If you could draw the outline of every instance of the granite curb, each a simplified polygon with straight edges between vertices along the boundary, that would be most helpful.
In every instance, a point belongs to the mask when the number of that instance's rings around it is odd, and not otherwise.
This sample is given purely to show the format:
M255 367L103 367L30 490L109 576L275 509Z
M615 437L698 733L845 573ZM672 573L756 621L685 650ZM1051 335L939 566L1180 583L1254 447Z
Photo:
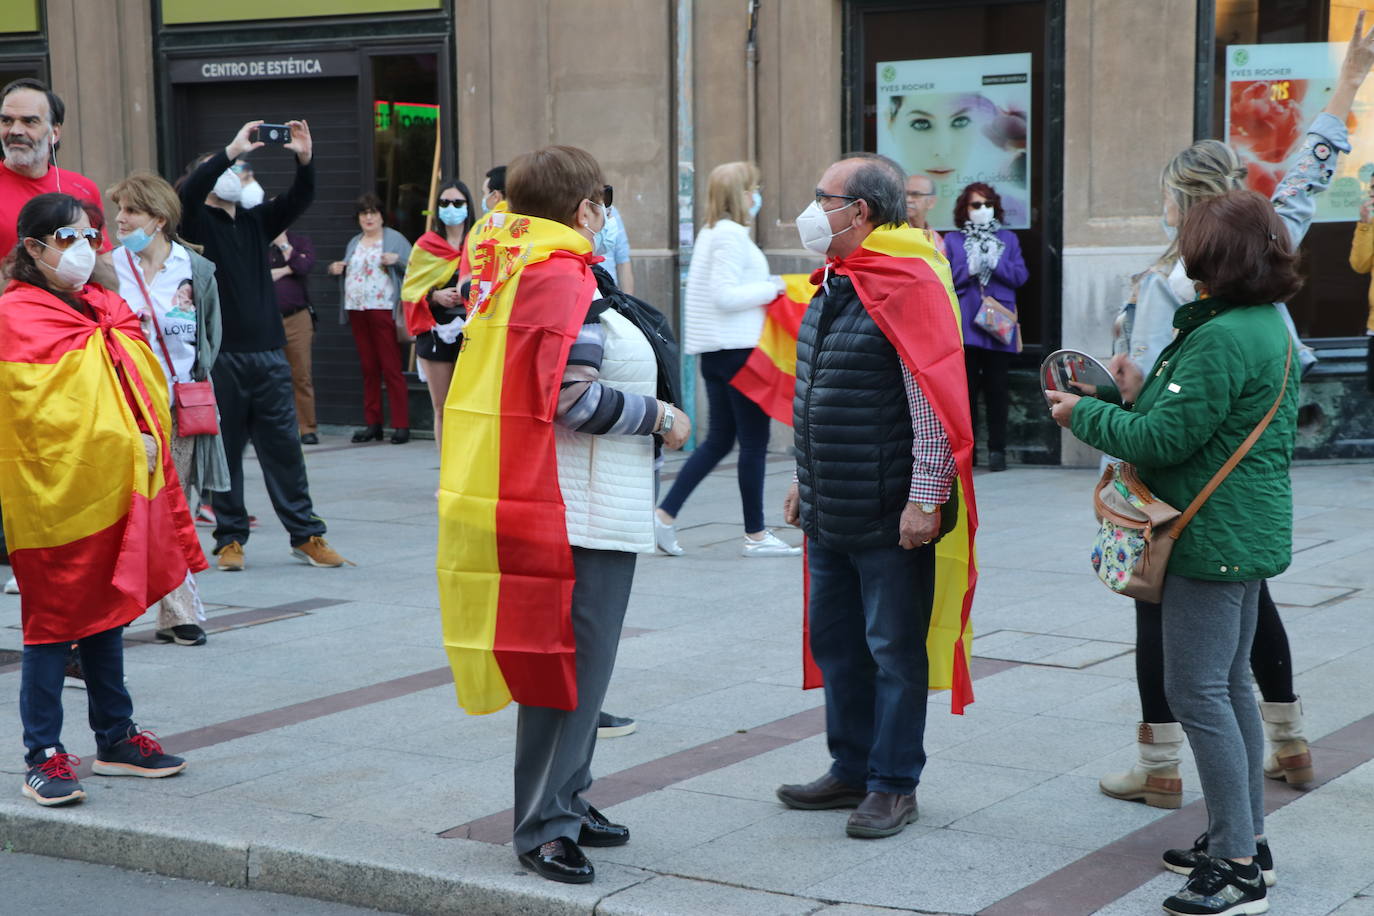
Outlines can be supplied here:
M64 858L241 888L294 895L405 914L520 916L690 916L704 912L750 916L800 916L911 912L862 907L663 874L600 861L596 883L578 886L543 881L520 867L507 846L398 830L370 823L288 814L276 810L160 796L149 811L149 793L97 783L98 798L68 808L41 808L24 799L0 799L0 850Z

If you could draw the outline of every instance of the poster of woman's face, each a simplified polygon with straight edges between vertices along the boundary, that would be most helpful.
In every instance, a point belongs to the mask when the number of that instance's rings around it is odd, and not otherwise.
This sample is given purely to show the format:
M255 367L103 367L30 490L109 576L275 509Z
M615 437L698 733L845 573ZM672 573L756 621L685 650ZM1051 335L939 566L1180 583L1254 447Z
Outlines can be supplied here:
M996 186L1002 196L1008 229L1029 227L1029 158L1031 82L1031 54L1010 54L975 57L877 63L878 152L894 159L911 174L925 175L934 182L940 200L955 201L963 187L975 181ZM953 214L944 207L931 212L928 223L936 229L953 229Z

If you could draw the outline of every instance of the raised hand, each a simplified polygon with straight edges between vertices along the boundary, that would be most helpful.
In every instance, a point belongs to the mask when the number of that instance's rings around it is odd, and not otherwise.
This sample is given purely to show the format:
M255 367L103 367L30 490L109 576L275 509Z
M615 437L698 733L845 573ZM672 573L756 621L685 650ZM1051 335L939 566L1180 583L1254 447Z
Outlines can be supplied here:
M253 132L257 126L265 122L260 119L245 123L239 130L233 139L225 148L225 153L231 161L262 147L265 143L252 140Z

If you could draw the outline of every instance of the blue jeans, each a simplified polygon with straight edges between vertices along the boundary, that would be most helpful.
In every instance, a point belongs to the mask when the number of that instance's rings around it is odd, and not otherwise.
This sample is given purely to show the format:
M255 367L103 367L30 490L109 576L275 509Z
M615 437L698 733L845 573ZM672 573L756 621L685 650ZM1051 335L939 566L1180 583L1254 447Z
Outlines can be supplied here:
M55 747L65 753L61 740L63 720L62 692L70 642L24 645L21 670L20 709L27 764L35 764L44 748ZM87 690L89 724L95 735L97 752L103 752L125 738L132 723L132 701L123 684L123 627L116 627L79 640L77 644Z
M753 350L749 348L717 351L701 354L700 363L707 394L709 414L707 434L685 464L660 507L667 514L677 516L686 500L705 477L732 449L737 438L739 443L738 480L746 533L756 533L764 530L763 491L766 454L771 420L762 409L729 384L730 380L745 364Z
M934 546L907 551L897 546L850 552L829 549L812 542L808 545L810 638L811 653L824 675L827 739L832 759L831 775L845 784L872 792L913 793L927 759L923 743L928 693L928 665L926 641L934 595Z

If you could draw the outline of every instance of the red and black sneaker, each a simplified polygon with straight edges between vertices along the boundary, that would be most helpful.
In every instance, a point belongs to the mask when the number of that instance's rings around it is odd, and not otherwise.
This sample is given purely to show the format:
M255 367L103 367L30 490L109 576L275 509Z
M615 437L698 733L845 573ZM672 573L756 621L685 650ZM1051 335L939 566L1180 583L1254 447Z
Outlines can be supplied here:
M187 765L186 760L165 753L153 733L141 730L138 725L132 725L126 738L109 748L98 751L91 771L97 775L114 776L137 776L147 778L160 778L175 775L183 771Z
M57 747L50 747L43 750L40 761L28 768L22 790L23 794L42 806L59 806L84 800L86 796L72 768L80 764L81 760Z

